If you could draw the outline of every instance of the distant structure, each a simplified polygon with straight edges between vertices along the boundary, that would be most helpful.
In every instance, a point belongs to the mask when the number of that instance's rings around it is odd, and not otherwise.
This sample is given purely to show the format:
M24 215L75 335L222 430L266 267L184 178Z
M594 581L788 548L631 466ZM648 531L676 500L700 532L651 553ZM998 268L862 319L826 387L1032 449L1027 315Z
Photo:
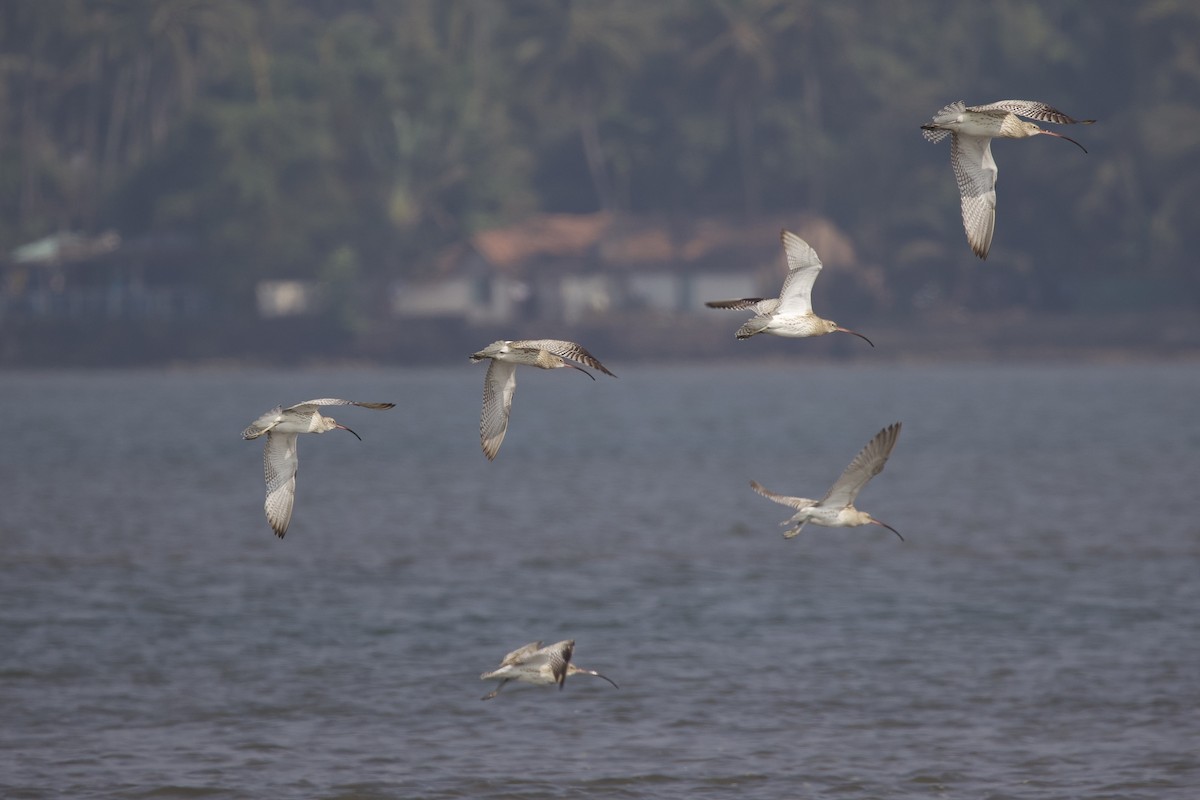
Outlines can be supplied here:
M828 219L803 212L771 215L748 223L723 217L675 220L652 217L631 217L603 212L585 215L549 214L535 216L507 227L487 230L443 251L427 269L428 278L394 283L391 306L397 317L454 319L474 324L491 324L518 321L552 321L572 324L624 312L701 313L705 298L754 295L778 287L778 233L781 228L796 230L869 294L882 298L886 293L882 269L863 267L849 238Z
M18 320L111 322L117 321L194 319L212 311L211 297L198 280L196 250L189 236L162 233L123 238L115 231L106 231L95 236L71 231L59 232L17 247L0 260L0 321Z

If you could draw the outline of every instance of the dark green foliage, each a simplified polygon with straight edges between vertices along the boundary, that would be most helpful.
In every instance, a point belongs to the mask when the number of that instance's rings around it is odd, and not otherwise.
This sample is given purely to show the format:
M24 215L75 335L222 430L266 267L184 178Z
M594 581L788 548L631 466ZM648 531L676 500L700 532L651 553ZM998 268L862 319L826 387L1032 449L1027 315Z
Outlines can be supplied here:
M241 296L260 277L353 277L377 284L421 268L431 254L481 228L541 210L748 217L787 209L828 215L855 240L860 259L883 266L899 311L930 286L976 304L1072 304L1073 287L1146 279L1181 290L1165 293L1175 302L1200 302L1194 259L1200 242L1200 5L1184 0L961 3L948 1L827 3L814 0L510 0L355 0L15 0L0 5L0 244L5 250L58 229L189 232L205 247L210 287ZM963 239L947 148L923 142L917 127L943 104L958 99L979 103L1012 97L1042 100L1099 124L1076 131L1090 154L1045 138L995 146L1001 169L997 245L987 266L974 263ZM1028 276L1016 299L982 289L959 274L964 268Z

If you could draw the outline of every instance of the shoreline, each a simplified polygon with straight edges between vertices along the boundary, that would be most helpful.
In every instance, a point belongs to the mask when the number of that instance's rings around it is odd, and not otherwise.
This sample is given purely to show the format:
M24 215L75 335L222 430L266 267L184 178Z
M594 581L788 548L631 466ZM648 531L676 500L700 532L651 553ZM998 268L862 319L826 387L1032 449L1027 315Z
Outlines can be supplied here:
M881 319L875 326L855 321L877 345L873 348L855 337L834 334L801 341L764 336L738 342L732 335L737 323L726 315L631 316L600 319L573 325L551 321L525 321L505 326L470 326L455 320L391 320L355 335L340 334L309 319L176 325L127 323L85 326L9 325L0 328L0 369L111 368L137 367L182 369L278 367L423 366L455 363L488 342L500 338L563 338L579 342L603 359L633 363L701 364L718 362L867 364L990 363L1107 363L1200 361L1200 313L1175 310L1168 312L1127 312L1119 314L1038 314L1013 311Z

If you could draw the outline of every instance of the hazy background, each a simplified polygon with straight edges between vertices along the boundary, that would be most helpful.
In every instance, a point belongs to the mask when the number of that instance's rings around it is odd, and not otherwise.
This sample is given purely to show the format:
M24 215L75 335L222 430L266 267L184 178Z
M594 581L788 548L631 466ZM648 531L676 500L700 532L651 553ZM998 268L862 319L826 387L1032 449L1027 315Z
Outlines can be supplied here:
M0 789L4 797L458 798L1101 797L1191 800L1200 781L1196 664L1200 656L1200 562L1193 485L1198 466L1200 176L1200 3L1178 2L462 2L5 0L0 8L0 404L9 423L0 460ZM484 286L497 261L461 259L498 231L513 246L546 214L609 215L618 232L722 230L747 235L724 269L778 288L780 225L802 229L828 265L816 287L816 310L872 337L734 341L743 314L691 308L616 307L566 319L551 301L505 319L396 315L397 287L463 277ZM1037 99L1097 124L1069 129L1090 152L1047 137L995 145L1001 172L996 240L986 263L966 246L947 146L926 143L918 127L947 102ZM363 434L305 437L293 528L281 542L264 521L261 447L238 433L273 404L328 396L397 403L390 413L342 409L334 415ZM478 449L482 367L464 357L496 337L575 337L621 378L523 373L504 450L490 463ZM786 510L752 493L749 480L798 495L823 491L876 430L903 421L897 452L859 502L901 531L813 529L788 542L778 536ZM580 661L621 684L571 680L563 691L513 691L485 704L479 673L527 640L575 637ZM575 258L506 262L506 279L610 278L588 249ZM261 288L318 286L320 302L286 315L264 315ZM647 261L664 276L693 266Z
M795 0L421 2L13 0L0 6L0 336L0 362L108 362L280 354L261 344L301 327L336 355L404 359L418 354L377 344L405 336L387 301L394 282L436 274L445 253L479 233L544 213L607 213L675 225L702 216L744 223L803 215L829 221L854 244L838 267L873 276L873 291L823 277L819 312L875 329L885 321L901 330L938 312L962 324L998 313L1070 318L1051 338L1083 344L1111 326L1111 315L1148 314L1149 323L1127 322L1128 343L1147 350L1194 348L1200 242L1200 6L1187 0L960 3L946 1L829 3ZM1098 124L1070 131L1090 152L1048 139L998 144L999 202L996 244L986 264L973 258L965 242L947 147L924 142L918 127L947 102L983 103L1006 98L1037 99ZM16 249L62 231L81 236L73 256L99 255L98 283L181 286L174 308L152 320L68 312L49 320L29 293L86 283L68 257L38 261ZM325 301L301 323L262 320L254 298L260 280L316 281ZM697 312L726 339L739 322L717 312ZM598 334L614 351L638 351L618 335ZM1174 334L1148 335L1173 319Z

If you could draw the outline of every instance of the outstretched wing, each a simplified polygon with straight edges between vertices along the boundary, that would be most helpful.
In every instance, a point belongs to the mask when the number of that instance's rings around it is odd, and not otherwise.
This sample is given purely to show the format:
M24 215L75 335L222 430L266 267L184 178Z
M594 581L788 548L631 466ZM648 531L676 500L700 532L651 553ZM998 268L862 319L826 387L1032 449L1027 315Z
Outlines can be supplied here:
M739 299L720 301L710 301L705 303L706 307L725 309L732 309L737 310L742 309L753 308L763 301L763 298L744 298Z
M789 270L780 293L780 309L785 313L804 315L812 313L811 298L812 287L822 267L822 263L813 248L796 234L786 230L781 230L781 238Z
M521 663L542 647L542 641L536 641L525 645L507 654L501 662L499 667L510 666L514 666Z
M286 408L278 406L262 415L245 429L242 434L244 439L254 439L271 430L290 416L293 420L304 418L317 412L321 406L351 405L371 409L388 409L394 407L395 403L384 403L362 402L331 398L324 398L306 401Z
M394 407L394 403L363 402L332 398L321 398L302 402L286 409L292 411L311 412L325 406L356 406L369 409L380 410Z
M512 342L510 346L515 347L545 350L556 355L593 367L606 374L616 378L616 376L599 362L596 358L580 345L572 342L561 340L545 339L541 340L526 340Z
M515 388L516 364L491 359L485 377L482 410L480 424L481 445L486 457L490 460L494 459L505 437Z
M822 263L813 248L796 234L784 229L781 233L781 239L784 249L789 271L811 266L821 266Z
M995 184L998 171L990 150L991 138L968 136L956 133L952 138L951 149L951 162L961 197L962 218L967 238L974 253L982 259L986 259L994 233L996 199Z
M818 264L791 270L788 274L784 282L779 300L779 312L786 315L794 314L804 316L812 313L811 295L812 287L822 267Z
M760 484L755 481L751 481L750 485L753 490L762 496L781 504L798 510L809 507L816 503L812 500L807 498L793 497L787 496L768 490Z
M572 657L574 644L574 640L565 640L543 648L539 653L545 654L551 672L561 691L568 673L568 666Z
M288 528L292 514L295 493L296 475L298 468L297 447L298 435L269 432L264 449L264 468L266 483L266 498L264 508L267 520L278 537L283 538Z
M1092 124L1096 120L1077 120L1046 104L1037 101L1019 100L1003 100L984 105L969 107L971 111L984 112L994 110L1000 110L1012 113L1033 120L1058 124Z
M897 422L880 431L858 454L822 499L819 505L835 508L843 508L852 505L860 491L873 477L881 472L896 442L902 424Z

